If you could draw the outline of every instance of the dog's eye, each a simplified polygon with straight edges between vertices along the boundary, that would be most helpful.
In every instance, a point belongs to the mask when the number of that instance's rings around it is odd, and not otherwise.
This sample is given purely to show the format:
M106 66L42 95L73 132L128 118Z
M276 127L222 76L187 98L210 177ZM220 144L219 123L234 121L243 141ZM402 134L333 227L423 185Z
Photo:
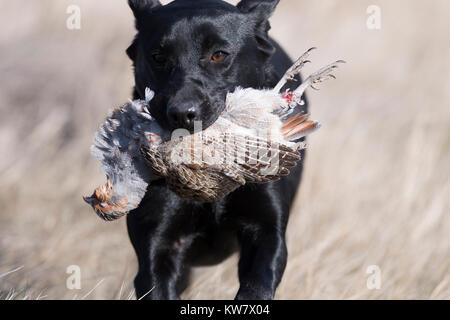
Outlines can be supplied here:
M228 54L222 51L217 51L211 56L211 60L215 62L220 62L224 61Z
M155 62L159 64L162 64L166 63L167 60L165 56L161 54L153 54L152 57Z

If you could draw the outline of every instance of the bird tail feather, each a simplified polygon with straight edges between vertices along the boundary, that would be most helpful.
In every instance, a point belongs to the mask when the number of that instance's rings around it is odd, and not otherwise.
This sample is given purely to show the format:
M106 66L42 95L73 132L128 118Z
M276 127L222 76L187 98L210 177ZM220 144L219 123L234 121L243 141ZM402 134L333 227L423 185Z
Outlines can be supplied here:
M309 114L300 115L302 114L298 114L284 121L283 122L281 131L284 138L289 141L294 141L306 136L317 130L321 127L320 123L316 121L308 120Z

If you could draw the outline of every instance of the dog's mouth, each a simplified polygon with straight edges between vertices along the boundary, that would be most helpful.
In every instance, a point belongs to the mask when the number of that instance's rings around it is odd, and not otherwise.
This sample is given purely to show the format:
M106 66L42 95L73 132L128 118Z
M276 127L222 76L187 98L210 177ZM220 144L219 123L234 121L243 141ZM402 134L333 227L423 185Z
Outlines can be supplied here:
M222 101L210 102L206 100L198 102L197 106L198 110L198 116L192 119L192 122L188 125L179 125L171 122L167 113L167 100L163 97L156 95L154 99L150 103L150 112L151 114L159 125L167 134L166 136L171 136L174 131L181 129L189 131L190 134L205 130L217 120L225 108L225 100Z
M201 112L202 117L198 121L200 125L199 127L195 128L194 129L191 133L202 131L206 129L210 126L215 123L218 118L219 118L225 107L225 101L215 102L216 103L211 103L207 101L204 101L200 106L200 110L202 110L202 114Z

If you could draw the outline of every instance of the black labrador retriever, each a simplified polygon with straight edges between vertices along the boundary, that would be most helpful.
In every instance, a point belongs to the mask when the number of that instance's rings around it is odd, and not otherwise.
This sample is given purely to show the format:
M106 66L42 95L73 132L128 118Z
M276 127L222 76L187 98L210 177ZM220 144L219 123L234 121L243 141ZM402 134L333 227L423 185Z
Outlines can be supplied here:
M192 130L194 121L202 121L204 128L212 124L223 110L227 92L233 91L237 86L258 88L274 86L292 63L286 53L268 36L269 24L268 20L280 0L242 0L236 7L221 0L176 0L164 6L156 0L128 0L136 19L137 34L127 53L133 62L135 73L134 99L144 98L145 87L149 87L157 93L151 103L151 112L166 130L181 128ZM290 208L300 181L302 166L301 162L292 170L290 175L276 182L262 185L245 185L217 203L207 204L183 200L170 191L164 181L152 183L139 207L127 216L128 231L138 258L139 270L135 280L136 296L151 299L178 299L180 294L187 286L191 266L218 264L235 251L240 250L239 271L240 288L235 299L272 299L285 269L287 258L285 234ZM298 111L306 111L306 105L301 107Z

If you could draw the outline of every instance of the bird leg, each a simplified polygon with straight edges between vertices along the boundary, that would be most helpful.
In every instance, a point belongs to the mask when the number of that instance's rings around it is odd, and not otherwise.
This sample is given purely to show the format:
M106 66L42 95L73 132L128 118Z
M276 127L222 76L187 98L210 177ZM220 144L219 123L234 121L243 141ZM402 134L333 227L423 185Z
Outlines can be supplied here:
M309 87L319 90L312 85L322 82L329 79L333 79L337 78L331 73L336 69L340 63L346 63L342 59L335 62L322 68L316 72L312 74L307 78L302 83L293 93L296 98L301 99L305 91Z
M305 91L308 87L312 87L312 89L319 90L312 85L322 82L329 79L334 79L336 78L331 72L338 67L339 63L346 63L342 59L335 62L322 68L305 79L302 83L297 89L292 92L287 90L282 96L288 103L288 107L277 110L276 114L285 119L289 115L294 111L295 106L299 104L302 105L304 104L302 97ZM310 48L307 53L311 50Z
M317 49L314 47L309 49L288 69L288 70L284 75L282 78L274 88L273 90L278 93L288 81L296 80L293 78L299 73L301 69L305 64L310 62L310 61L306 59L308 58L312 50Z

